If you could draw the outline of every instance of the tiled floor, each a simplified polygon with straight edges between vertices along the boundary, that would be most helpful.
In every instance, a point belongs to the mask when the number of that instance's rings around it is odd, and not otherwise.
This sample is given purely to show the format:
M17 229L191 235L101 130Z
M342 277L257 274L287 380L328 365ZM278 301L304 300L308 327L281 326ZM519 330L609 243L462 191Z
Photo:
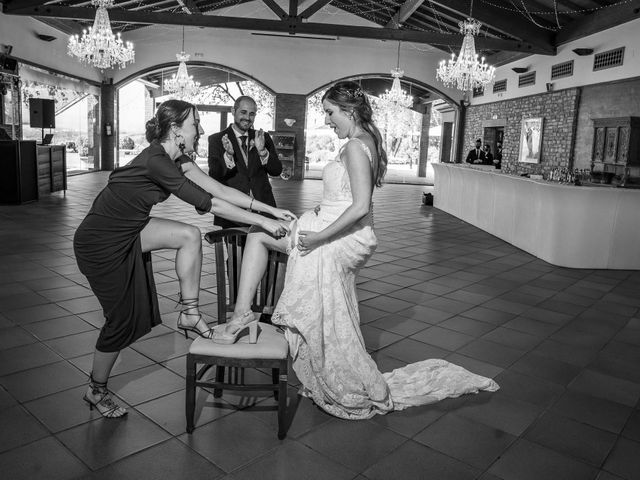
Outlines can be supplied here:
M155 271L164 323L121 354L110 386L131 411L125 420L106 421L89 411L81 399L102 315L74 261L71 238L94 196L106 181L105 172L71 177L66 197L59 193L25 206L0 206L0 457L1 477L8 479L296 479L361 479L604 480L640 478L640 272L577 270L554 267L444 213L420 203L424 186L386 185L375 196L375 220L381 247L359 277L363 335L382 371L430 357L442 357L499 381L501 391L458 398L354 423L327 416L307 400L297 400L294 380L290 393L292 420L287 440L277 441L273 400L227 394L219 401L201 393L198 398L198 425L192 436L184 433L184 357L190 343L176 331L174 301L178 290L171 251L155 253ZM279 204L299 212L316 204L321 192L321 182L309 180L301 183L274 181ZM155 215L185 220L208 230L211 216L199 216L188 206L173 198L158 208ZM201 299L206 313L214 318L216 295L210 247L206 247Z

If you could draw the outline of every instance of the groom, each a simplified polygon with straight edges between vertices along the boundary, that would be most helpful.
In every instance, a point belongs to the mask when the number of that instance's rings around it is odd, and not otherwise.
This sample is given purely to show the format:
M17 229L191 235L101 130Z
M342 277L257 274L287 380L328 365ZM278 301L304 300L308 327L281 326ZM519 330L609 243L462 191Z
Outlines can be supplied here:
M269 180L268 175L277 176L282 172L282 164L279 159L274 145L269 135L261 130L257 131L252 128L257 108L256 103L250 96L240 96L235 102L232 111L234 122L227 129L208 137L209 147L208 160L210 176L223 184L236 189L251 196L257 200L275 207L276 203ZM234 222L215 216L214 224L226 229L239 225Z

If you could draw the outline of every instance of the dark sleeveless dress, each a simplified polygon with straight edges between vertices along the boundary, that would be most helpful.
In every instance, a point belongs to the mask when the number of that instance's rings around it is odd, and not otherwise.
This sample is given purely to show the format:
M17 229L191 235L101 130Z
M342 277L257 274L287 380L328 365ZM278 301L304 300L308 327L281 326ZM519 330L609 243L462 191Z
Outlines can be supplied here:
M74 250L80 271L86 276L104 311L105 321L96 344L96 349L102 352L114 352L123 349L150 331L152 327L161 323L150 253L143 253L141 249L140 232L150 220L150 211L154 205L165 200L172 194L195 206L199 213L209 212L211 205L211 195L187 179L176 165L191 161L186 157L182 157L174 163L159 143L154 142L127 165L116 169L110 175L108 184L97 196L88 214L76 231L74 238Z

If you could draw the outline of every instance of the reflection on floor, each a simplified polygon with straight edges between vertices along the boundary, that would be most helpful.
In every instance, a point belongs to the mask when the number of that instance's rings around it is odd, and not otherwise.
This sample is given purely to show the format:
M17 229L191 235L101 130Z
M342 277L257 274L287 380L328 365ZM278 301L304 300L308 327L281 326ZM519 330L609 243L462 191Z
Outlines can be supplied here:
M198 425L192 436L184 433L184 356L190 343L176 330L175 298L178 290L172 252L160 251L153 258L164 324L123 352L110 386L131 411L126 420L106 421L89 411L81 400L96 336L103 321L100 308L75 264L71 243L74 231L107 178L106 172L71 177L67 194L57 193L25 206L0 206L0 407L0 462L3 478L12 479L297 479L426 479L539 480L632 479L640 476L640 272L577 270L554 267L444 213L420 203L424 186L386 185L375 195L375 221L381 247L358 278L363 333L366 345L383 371L425 358L442 357L499 381L500 392L467 396L359 422L342 421L326 415L306 399L298 400L295 378L290 389L292 421L287 440L277 441L273 399L226 394L218 401L203 393L198 396ZM274 185L279 203L298 212L316 205L321 193L320 181L288 182L275 180ZM155 210L154 215L186 221L208 230L212 221L173 197ZM201 301L210 321L215 321L215 290L212 249L206 246Z

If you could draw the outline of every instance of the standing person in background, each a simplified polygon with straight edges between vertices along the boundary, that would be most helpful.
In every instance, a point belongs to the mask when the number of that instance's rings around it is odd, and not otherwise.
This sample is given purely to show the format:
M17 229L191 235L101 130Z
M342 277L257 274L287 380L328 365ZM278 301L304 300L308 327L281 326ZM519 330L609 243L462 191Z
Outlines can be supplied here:
M268 176L277 176L281 174L283 168L272 140L267 132L252 129L257 109L256 103L251 97L241 96L234 102L233 113L234 123L224 130L208 137L209 147L208 162L210 176L221 183L238 190L265 204L275 207L276 203ZM241 225L215 215L214 224L226 228Z
M501 169L502 151L502 143L497 141L496 146L496 153L493 159L493 163L496 169Z
M475 148L469 151L465 161L472 164L483 164L485 161L485 152L481 149L482 141L479 137L476 141L476 145Z
M493 165L494 156L491 152L491 147L489 144L485 144L483 148L484 154L485 152L485 157L483 163L485 165Z

